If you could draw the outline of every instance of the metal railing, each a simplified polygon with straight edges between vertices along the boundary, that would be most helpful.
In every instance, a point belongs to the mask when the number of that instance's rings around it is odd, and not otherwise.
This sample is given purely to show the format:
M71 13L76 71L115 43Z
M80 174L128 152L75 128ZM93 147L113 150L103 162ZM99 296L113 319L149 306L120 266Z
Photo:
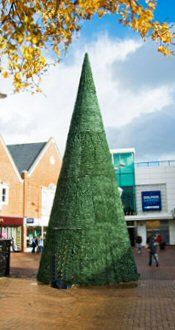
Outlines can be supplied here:
M175 160L166 160L164 161L155 161L141 162L137 162L135 163L135 167L139 168L144 167L160 167L175 166Z

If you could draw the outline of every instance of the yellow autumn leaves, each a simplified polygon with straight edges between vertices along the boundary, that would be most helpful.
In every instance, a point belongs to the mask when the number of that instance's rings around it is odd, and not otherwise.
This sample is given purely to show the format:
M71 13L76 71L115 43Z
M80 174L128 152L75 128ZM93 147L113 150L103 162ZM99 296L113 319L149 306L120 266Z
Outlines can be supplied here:
M156 0L145 0L145 5L141 5L140 0L74 0L18 0L14 1L10 0L2 0L0 7L1 8L0 21L1 26L0 31L0 60L1 58L0 69L1 73L5 78L12 77L14 85L14 90L18 92L23 89L28 89L32 91L40 91L39 87L42 74L48 69L49 65L47 58L52 57L53 62L59 61L63 50L69 46L75 33L80 30L83 20L91 19L97 13L101 17L109 13L118 14L120 22L131 27L141 35L143 39L150 35L158 44L158 51L166 55L173 55L171 47L174 36L167 23L162 23L154 21L154 11L156 8Z

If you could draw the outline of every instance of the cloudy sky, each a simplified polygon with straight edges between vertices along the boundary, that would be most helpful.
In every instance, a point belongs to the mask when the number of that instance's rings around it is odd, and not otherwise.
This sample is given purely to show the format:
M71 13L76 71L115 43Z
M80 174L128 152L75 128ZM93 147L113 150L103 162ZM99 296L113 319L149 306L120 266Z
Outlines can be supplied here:
M65 148L67 135L75 101L84 53L88 51L90 59L101 110L109 144L111 148L136 147L136 161L175 159L175 57L165 57L157 52L155 45L149 40L145 43L137 35L127 28L117 25L115 16L109 16L101 20L95 19L91 22L86 23L78 39L74 41L68 53L62 60L61 64L51 69L44 78L42 88L45 95L32 95L25 93L13 94L10 81L0 79L1 91L7 93L8 97L0 102L0 133L7 144L47 141L52 135L56 141L62 155ZM175 12L175 0L168 0L169 6L167 8L167 0L158 0L159 5L156 17L173 22L173 18L171 13Z

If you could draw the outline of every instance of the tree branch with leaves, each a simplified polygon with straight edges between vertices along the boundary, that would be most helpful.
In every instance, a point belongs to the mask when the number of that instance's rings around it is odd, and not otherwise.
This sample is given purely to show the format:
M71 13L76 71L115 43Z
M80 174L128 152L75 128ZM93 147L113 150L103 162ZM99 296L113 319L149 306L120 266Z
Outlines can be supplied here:
M145 0L145 4L141 4L139 0L87 0L89 1L79 0L74 1L68 0L18 0L14 1L8 0L2 0L0 6L1 11L0 22L0 69L1 73L5 78L12 77L15 91L18 92L24 89L39 92L42 75L47 71L50 64L48 53L52 52L55 63L59 62L63 51L71 44L74 36L81 28L84 21L89 20L97 15L101 18L105 15L112 13L116 15L121 24L129 26L139 33L144 40L149 36L158 43L158 50L165 55L173 55L173 42L174 36L168 23L155 21L154 16L156 5L156 0Z

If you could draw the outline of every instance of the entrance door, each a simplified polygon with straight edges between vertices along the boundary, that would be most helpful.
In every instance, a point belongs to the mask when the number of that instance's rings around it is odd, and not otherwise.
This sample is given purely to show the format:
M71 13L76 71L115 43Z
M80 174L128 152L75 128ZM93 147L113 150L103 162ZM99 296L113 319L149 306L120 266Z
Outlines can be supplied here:
M133 246L134 248L135 244L135 228L133 227L128 227L128 231L131 244L131 246Z

